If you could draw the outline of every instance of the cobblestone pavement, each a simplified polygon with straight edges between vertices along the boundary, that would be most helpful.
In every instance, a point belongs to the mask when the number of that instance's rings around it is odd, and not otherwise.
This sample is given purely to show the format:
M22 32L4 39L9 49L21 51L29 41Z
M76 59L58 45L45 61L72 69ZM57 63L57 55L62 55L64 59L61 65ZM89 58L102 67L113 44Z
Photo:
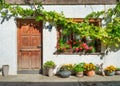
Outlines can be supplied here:
M83 76L85 77L79 77L71 76L68 78L63 78L56 76L51 77L45 76L38 74L17 74L19 75L15 75L5 76L7 77L0 76L0 86L120 86L120 75L108 76L101 76L97 75L93 77Z

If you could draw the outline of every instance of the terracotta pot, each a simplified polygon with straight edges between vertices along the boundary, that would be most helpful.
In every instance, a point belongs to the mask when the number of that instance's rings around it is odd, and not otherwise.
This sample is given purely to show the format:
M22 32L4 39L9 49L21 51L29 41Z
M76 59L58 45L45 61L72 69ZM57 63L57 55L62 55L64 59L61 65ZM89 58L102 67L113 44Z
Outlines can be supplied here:
M78 77L82 77L83 75L83 71L81 72L76 72L76 76Z
M86 75L89 76L94 76L95 75L95 71L93 70L88 70L90 71L86 71Z

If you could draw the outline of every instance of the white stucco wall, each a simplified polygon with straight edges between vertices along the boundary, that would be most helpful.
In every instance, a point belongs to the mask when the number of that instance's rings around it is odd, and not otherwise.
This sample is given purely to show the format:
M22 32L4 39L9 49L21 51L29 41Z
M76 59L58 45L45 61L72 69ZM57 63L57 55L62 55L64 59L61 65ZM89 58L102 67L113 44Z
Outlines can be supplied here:
M17 32L16 28L17 30L16 25L14 19L15 18L12 18L8 21L3 22L5 23L0 24L0 67L1 69L2 65L9 65L9 74L12 75L16 74L17 68Z
M108 55L105 56L103 60L100 59L100 55L66 55L54 55L53 53L55 52L56 48L55 48L57 40L57 35L56 30L54 25L51 31L50 31L44 27L43 28L43 63L49 60L53 60L57 65L60 65L64 63L71 63L88 62L92 62L96 64L98 64L104 62L104 67L112 64L118 67L120 67L120 62L119 64L120 56L120 50L119 50L115 52L111 51ZM2 65L6 64L10 65L10 69L9 74L12 75L17 74L17 28L15 23L14 18L13 18L8 21L6 21L2 24L0 24L0 67L2 67ZM108 6L100 5L66 5L44 5L44 9L48 11L52 11L63 12L67 19L68 18L84 18L85 16L91 12L96 11L105 10L110 7L114 7L112 6L106 5Z

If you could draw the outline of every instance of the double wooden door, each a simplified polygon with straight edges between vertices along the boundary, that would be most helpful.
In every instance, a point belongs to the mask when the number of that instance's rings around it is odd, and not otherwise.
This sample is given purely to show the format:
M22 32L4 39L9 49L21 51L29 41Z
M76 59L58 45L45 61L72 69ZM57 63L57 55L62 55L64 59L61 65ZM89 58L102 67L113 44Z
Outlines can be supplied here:
M18 36L18 70L25 70L23 69L31 70L40 69L41 67L42 51L42 22L37 22L33 19L19 19L17 20L18 34L17 32Z

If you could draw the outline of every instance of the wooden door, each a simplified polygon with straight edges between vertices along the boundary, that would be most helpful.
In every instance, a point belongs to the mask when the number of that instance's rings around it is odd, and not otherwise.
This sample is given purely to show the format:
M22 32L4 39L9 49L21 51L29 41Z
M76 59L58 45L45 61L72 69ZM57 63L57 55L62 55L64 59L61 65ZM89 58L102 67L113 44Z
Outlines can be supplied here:
M41 67L41 62L42 52L41 54L42 50L42 22L37 22L33 19L19 19L17 20L18 34L18 70L25 70L23 69L27 70L25 69L29 70L40 69Z

